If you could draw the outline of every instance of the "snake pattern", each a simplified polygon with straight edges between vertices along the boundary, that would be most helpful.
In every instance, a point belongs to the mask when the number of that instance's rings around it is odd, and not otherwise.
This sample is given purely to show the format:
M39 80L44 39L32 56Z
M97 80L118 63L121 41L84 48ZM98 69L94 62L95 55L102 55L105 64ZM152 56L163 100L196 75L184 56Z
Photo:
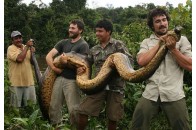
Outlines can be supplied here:
M118 72L121 77L130 82L135 83L141 82L149 78L156 70L157 69L164 58L168 50L165 44L161 41L159 41L160 46L158 51L157 53L151 61L145 66L137 70L134 70L131 65L129 61L127 56L121 53L115 53L109 56L104 63L100 71L97 75L97 76L92 79L90 79L90 67L86 58L86 57L75 52L65 53L65 55L67 58L67 64L63 64L64 59L59 56L55 58L53 63L57 67L63 69L66 65L66 67L70 67L74 69L76 69L79 67L85 67L85 72L79 75L76 75L76 80L78 85L83 92L87 94L92 94L105 88L104 87L103 83L104 84L112 73L114 69ZM39 88L38 98L40 107L40 109L44 118L50 121L48 111L49 113L49 107L51 99L52 90L54 82L57 76L53 70L49 67L46 70L42 76L40 72L39 67L34 54L32 54L32 59L34 67L35 73ZM176 27L174 30L168 31L167 35L176 38L176 41L179 41L181 34L180 35L181 27Z

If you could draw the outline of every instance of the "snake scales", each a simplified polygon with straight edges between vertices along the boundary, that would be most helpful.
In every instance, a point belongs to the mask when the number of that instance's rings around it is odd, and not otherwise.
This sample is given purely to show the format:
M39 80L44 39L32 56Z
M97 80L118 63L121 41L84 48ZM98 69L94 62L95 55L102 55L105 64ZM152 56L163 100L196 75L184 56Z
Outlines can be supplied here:
M120 76L124 78L126 80L134 83L141 82L149 78L156 70L168 51L165 45L162 41L159 41L160 46L158 51L154 58L150 61L150 63L143 67L137 70L134 70L130 64L130 63L127 56L121 53L115 53L109 56L104 63L100 71L96 77L92 79L90 79L90 67L85 57L79 54L73 52L67 53L65 53L65 56L67 56L67 65L63 64L63 59L59 57L61 56L55 58L54 61L54 65L59 68L63 68L66 66L71 67L76 69L78 67L85 67L85 71L82 75L77 75L76 78L77 83L82 91L87 94L91 94L96 92L102 89L104 85L100 85L102 84L106 81L113 71L114 67L116 69ZM39 89L38 97L39 101L40 109L42 113L44 118L49 120L49 116L48 114L51 97L53 85L57 75L55 73L50 67L47 68L45 72L42 77L39 68L39 67L34 54L32 54L32 60L34 65L36 78L38 83ZM180 34L181 28L177 26L174 30L170 31L168 31L167 35L172 36L177 39L175 41L179 41L181 35ZM113 64L112 66L110 65Z

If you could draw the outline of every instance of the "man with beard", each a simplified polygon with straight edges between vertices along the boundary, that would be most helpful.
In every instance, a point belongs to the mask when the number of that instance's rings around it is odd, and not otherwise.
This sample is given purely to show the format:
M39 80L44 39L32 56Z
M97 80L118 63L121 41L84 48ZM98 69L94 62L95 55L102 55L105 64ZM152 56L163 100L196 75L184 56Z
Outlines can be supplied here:
M87 43L81 36L84 30L84 24L82 21L78 20L74 20L70 22L69 31L69 37L68 39L64 39L58 42L51 51L47 54L46 59L48 66L50 66L52 70L58 74L58 76L55 81L54 84L52 92L50 105L49 110L50 123L54 126L56 127L57 126L61 123L62 119L62 108L65 101L68 108L68 112L72 114L73 107L78 104L80 103L80 92L79 88L76 83L76 70L68 68L63 69L56 68L53 64L53 59L56 55L60 55L66 59L66 57L61 53L67 53L73 51L80 54L87 55L89 51L89 47ZM70 120L72 126L73 124L73 115L70 115Z
M181 36L180 42L176 42L173 37L169 37L165 35L168 30L168 26L170 18L167 12L160 8L156 8L149 12L147 23L154 33L150 37L146 39L141 43L140 50L137 56L137 61L140 66L144 66L147 65L157 52L159 48L159 44L157 44L160 39L165 42L168 49L168 52L159 67L153 75L147 80L145 90L135 109L132 120L132 130L149 130L150 122L153 117L158 114L161 109L166 115L171 126L173 130L190 130L188 113L186 105L185 96L183 89L183 80L184 70L192 71L192 56L191 45L185 36Z

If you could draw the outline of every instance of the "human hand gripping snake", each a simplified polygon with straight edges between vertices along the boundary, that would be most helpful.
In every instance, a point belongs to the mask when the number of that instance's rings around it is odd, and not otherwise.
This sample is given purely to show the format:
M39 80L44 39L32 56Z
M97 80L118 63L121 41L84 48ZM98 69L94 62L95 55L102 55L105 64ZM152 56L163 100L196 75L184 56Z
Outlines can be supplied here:
M66 67L70 67L74 69L77 69L77 67L85 67L85 72L79 75L76 75L76 80L78 85L82 91L86 94L92 94L104 89L104 85L102 85L108 78L111 74L112 73L114 68L115 68L121 77L130 82L135 83L141 82L149 78L156 70L157 69L167 53L168 50L166 46L163 42L164 41L158 41L160 46L158 51L152 60L145 66L137 70L134 70L131 65L126 55L121 53L115 53L110 55L106 60L97 76L92 79L90 79L90 67L87 60L85 56L79 54L74 52L66 53L64 53L67 59L66 58L67 62L66 64L63 63L63 59L59 56L54 59L54 66L63 69L66 65ZM49 114L48 116L49 107L51 99L52 90L54 82L57 76L55 72L49 67L46 70L42 76L39 70L39 67L35 57L34 53L32 53L32 59L35 71L35 73L37 81L39 88L38 98L40 107L40 109L44 118L49 120ZM179 41L181 36L180 31L181 33L181 27L177 27L173 30L170 31L165 35L172 36L177 40L175 41ZM111 68L111 64L113 64L112 66Z

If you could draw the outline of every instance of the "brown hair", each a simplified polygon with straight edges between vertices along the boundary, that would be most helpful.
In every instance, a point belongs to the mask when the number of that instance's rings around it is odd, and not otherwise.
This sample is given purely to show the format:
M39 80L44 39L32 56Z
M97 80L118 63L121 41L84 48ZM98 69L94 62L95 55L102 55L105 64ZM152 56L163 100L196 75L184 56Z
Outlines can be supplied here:
M147 24L152 31L154 31L153 24L153 18L156 16L160 16L165 15L167 19L167 21L170 21L170 17L167 11L161 8L157 8L153 9L149 12L147 20Z

